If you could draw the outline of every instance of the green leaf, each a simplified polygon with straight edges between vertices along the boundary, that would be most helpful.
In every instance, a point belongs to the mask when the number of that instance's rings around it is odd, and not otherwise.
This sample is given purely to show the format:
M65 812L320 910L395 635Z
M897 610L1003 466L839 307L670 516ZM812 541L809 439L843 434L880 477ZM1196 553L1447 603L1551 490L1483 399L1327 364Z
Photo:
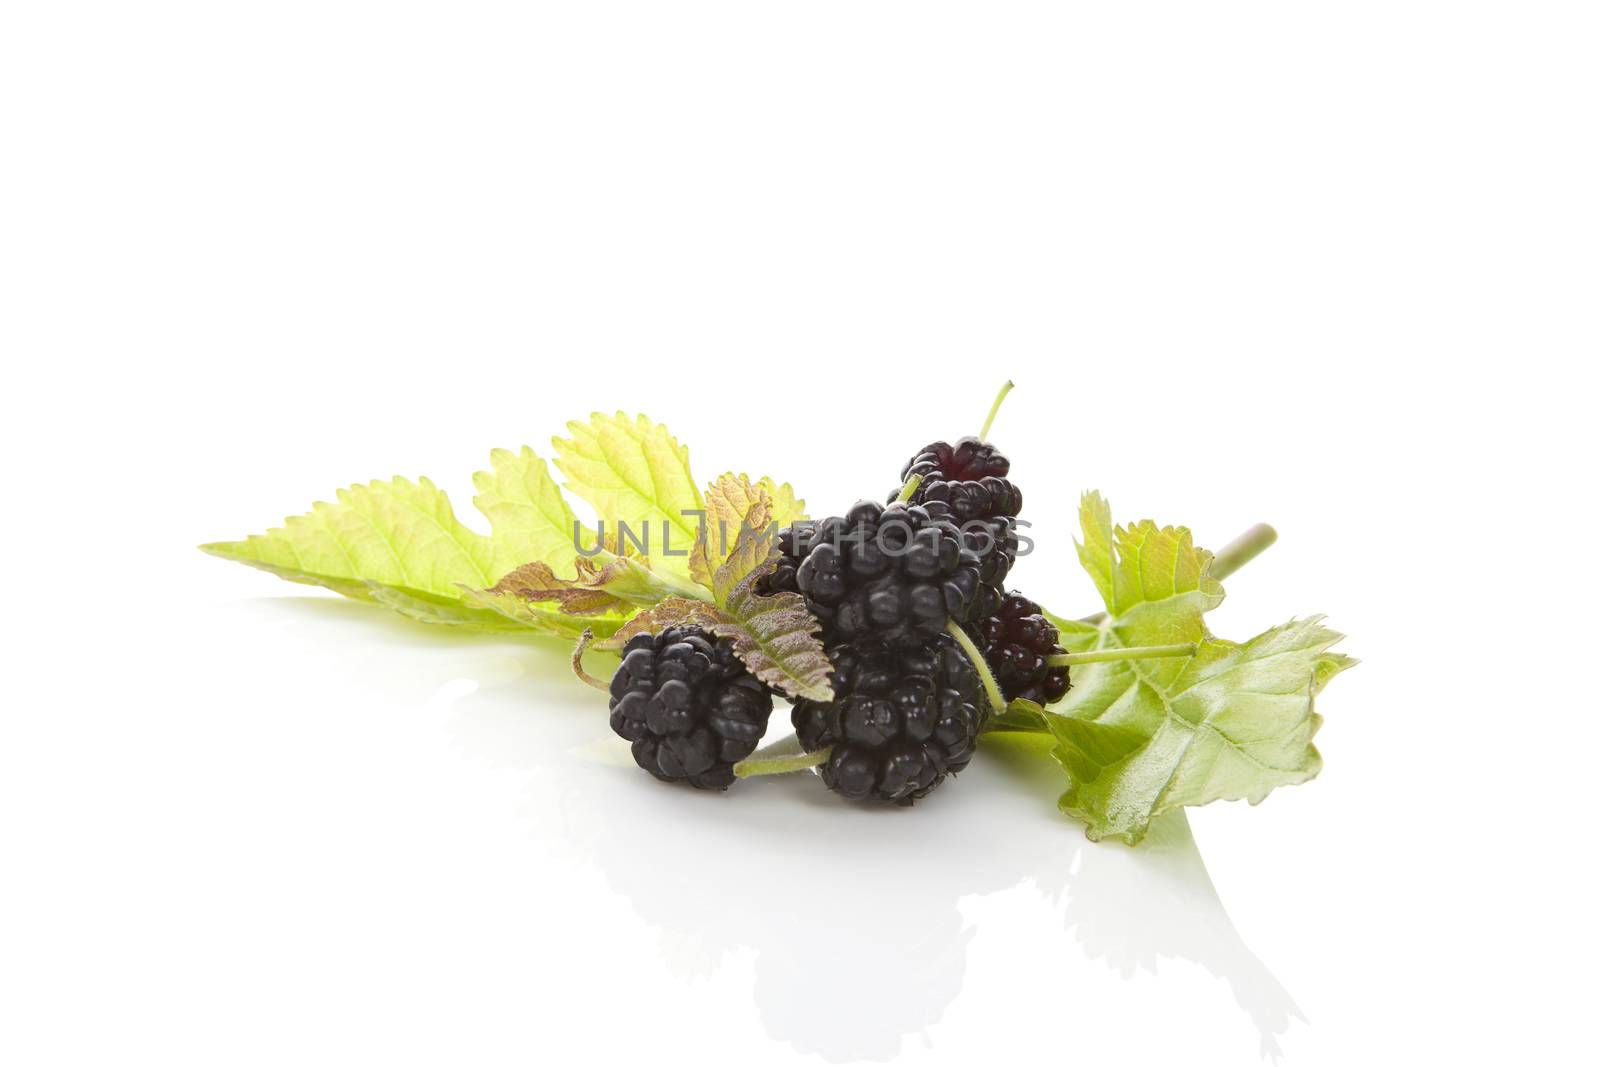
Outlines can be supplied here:
M777 540L775 527L763 521L769 513L764 502L751 513L752 523L740 535L732 553L718 566L711 583L713 598L720 605L727 606L745 579L756 572L769 573L773 568L769 564L780 551Z
M1079 513L1085 539L1078 547L1080 560L1095 582L1109 614L1124 617L1142 605L1155 605L1147 611L1165 616L1198 614L1214 609L1222 601L1222 586L1206 572L1213 554L1193 545L1191 533L1184 527L1159 527L1148 519L1122 528L1112 528L1109 505L1095 492L1086 493Z
M281 527L237 541L201 545L208 553L266 570L291 581L322 586L350 597L380 603L420 621L501 630L510 619L482 604L468 604L466 588L486 588L520 565L540 558L571 573L573 518L542 459L525 447L519 454L497 449L491 456L491 470L474 476L478 506L490 520L491 534L486 536L467 527L456 518L447 496L428 479L377 481L340 490L334 502L317 502L308 513L286 519Z
M778 486L769 477L753 483L746 474L722 474L704 493L705 515L689 561L690 577L712 592L717 603L724 603L733 587L773 553L779 529L804 518L804 502L796 499L788 483Z
M1059 742L1053 754L1073 780L1060 802L1063 811L1087 822L1090 838L1116 837L1132 844L1144 836L1152 819L1171 809L1225 799L1262 800L1274 787L1307 781L1321 770L1322 759L1311 741L1322 720L1313 707L1316 693L1353 660L1327 650L1343 637L1314 618L1288 622L1242 644L1210 639L1194 657L1170 662L1177 669L1171 678L1157 678L1154 660L1085 665L1074 669L1074 689L1048 715L1049 729Z
M593 506L603 526L613 533L622 522L637 534L650 537L649 550L653 569L689 574L688 553L699 535L698 513L705 507L689 466L688 451L663 427L642 416L594 414L588 423L568 422L569 439L555 438L556 464L566 480L565 487Z
M467 590L465 595L469 603L502 619L509 625L532 630L568 640L576 640L586 629L599 638L610 637L625 623L634 609L598 609L587 615L568 614L559 605L527 600L513 591Z
M638 612L608 638L594 642L594 648L619 652L636 635L656 632L675 626L704 626L708 620L725 618L720 608L703 600L694 598L670 597Z
M772 555L766 563L749 572L732 587L722 607L731 624L711 627L717 634L733 638L736 651L753 675L795 699L804 698L821 702L832 701L833 695L830 679L831 665L819 636L821 626L798 593L784 592L764 597L754 591L759 579L773 569L778 548L773 542Z
M770 521L771 504L769 496L750 482L747 475L724 474L709 486L704 495L705 514L689 559L690 576L702 586L715 592L714 581L716 573L729 556L745 528L756 525L766 526Z
M597 415L587 424L570 423L574 439L557 443L562 471L602 514L604 536L583 532L581 545L599 544L591 555L580 555L563 574L548 560L530 560L487 587L465 592L473 608L540 629L574 635L591 628L599 638L614 634L632 619L616 648L635 632L691 620L734 637L734 647L756 672L798 691L818 691L802 660L802 640L778 629L783 617L765 598L734 599L742 581L779 552L770 528L775 509L789 523L804 512L791 486L726 473L710 486L703 501L689 480L688 451L649 419ZM555 486L514 478L480 477L478 505L489 515L533 515L535 522L576 530L576 523ZM697 533L684 557L645 554L618 529L618 517L643 536L647 522L657 537L662 527ZM690 576L712 592L713 606ZM550 539L549 552L570 547ZM659 540L652 549L667 550Z
M412 620L437 625L445 625L478 632L511 633L526 632L527 624L518 622L496 612L468 606L458 602L415 591L368 582L367 586L370 599Z
M560 574L571 575L575 541L582 535L584 545L593 545L594 537L580 527L570 505L551 476L545 461L525 445L518 454L496 449L491 454L491 470L474 474L475 505L490 521L497 550L493 569L503 575L516 567L532 561L548 561Z
M732 640L735 652L755 676L792 697L831 701L830 664L818 634L821 626L798 594L785 592L766 597L755 592L758 581L775 568L780 551L775 535L780 515L784 524L803 518L803 506L787 484L777 487L769 478L753 483L747 475L724 474L705 493L705 519L690 556L690 575L713 594L711 603L699 597L672 596L640 611L601 647L619 649L638 633L654 633L672 626L695 625Z
M506 597L532 602L554 602L562 614L580 616L624 614L677 594L684 588L677 582L654 575L641 560L603 553L594 559L582 557L575 559L576 577L570 579L558 577L547 563L536 561L518 567L488 590L469 591L469 596L477 602L491 605Z
M425 478L414 482L400 477L339 490L336 503L317 502L307 514L286 519L283 526L240 542L203 545L206 552L279 572L292 571L312 582L345 591L340 585L370 581L450 598L459 584L492 585L495 580L496 554L491 540L469 529L456 520L446 495Z
M1071 779L1059 803L1063 811L1085 821L1090 839L1115 838L1135 845L1162 812L1223 799L1262 800L1274 787L1307 781L1321 770L1321 758L1311 741L1321 721L1314 698L1332 677L1356 661L1328 650L1343 637L1322 625L1320 617L1291 621L1241 644L1214 638L1203 616L1222 602L1223 589L1208 573L1211 554L1194 546L1188 530L1142 522L1116 529L1103 499L1087 493L1081 511L1084 539L1078 554L1104 599L1108 614L1091 622L1052 618L1068 651L1195 642L1200 648L1194 657L1135 660L1074 666L1067 697L1047 709L1016 708L1000 719L1001 729L1046 731L1057 741L1052 753Z
M780 528L787 527L807 517L804 500L797 498L790 483L776 483L771 477L763 477L756 484L757 488L766 494L771 502L771 522Z

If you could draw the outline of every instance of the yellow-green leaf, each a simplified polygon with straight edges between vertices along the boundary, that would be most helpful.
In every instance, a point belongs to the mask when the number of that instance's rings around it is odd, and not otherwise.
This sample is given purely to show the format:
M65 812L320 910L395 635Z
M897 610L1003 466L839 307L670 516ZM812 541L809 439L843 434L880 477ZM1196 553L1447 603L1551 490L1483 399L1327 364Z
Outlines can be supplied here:
M340 583L369 581L446 597L456 597L459 585L488 586L496 581L496 551L490 539L462 525L455 516L446 495L425 478L414 481L398 478L357 485L339 491L335 503L317 502L309 513L286 519L283 526L238 542L209 544L201 547L214 555L281 572L293 571L304 580L338 589Z
M1321 625L1320 618L1292 621L1239 645L1211 636L1204 616L1224 599L1221 584L1209 575L1211 553L1195 547L1188 529L1141 522L1115 528L1108 504L1096 493L1082 499L1080 560L1100 591L1108 613L1094 620L1074 622L1051 616L1068 651L1178 644L1196 644L1196 655L1081 664L1070 669L1072 685L1064 699L1046 709L1024 708L1003 717L1003 729L1046 732L1057 741L1052 753L1071 779L1060 801L1062 810L1086 822L1088 836L1138 843L1154 818L1171 809L1225 799L1260 800L1275 787L1307 781L1321 770L1321 758L1311 741L1321 721L1314 707L1315 696L1332 677L1356 661L1329 650L1343 636Z
M1097 492L1085 493L1080 510L1084 540L1078 547L1080 560L1093 579L1110 614L1125 614L1140 604L1160 602L1192 593L1197 594L1194 605L1200 612L1213 609L1222 599L1222 586L1206 572L1212 553L1195 547L1189 529L1182 527L1160 527L1149 519L1124 527L1113 528L1109 506Z
M724 603L733 586L770 555L779 528L804 517L803 501L796 499L789 484L777 485L769 477L753 483L748 475L725 473L705 490L703 521L689 561L691 577L701 585L712 590L718 603Z
M575 541L580 535L576 517L550 473L546 463L526 445L517 453L497 449L491 453L491 470L474 474L475 505L491 522L495 555L492 569L501 576L530 561L547 561L558 574L571 576ZM593 545L593 535L584 532L583 544Z
M1243 644L1214 639L1204 642L1195 657L1173 661L1178 669L1168 679L1155 675L1154 660L1091 664L1074 669L1074 686L1067 699L1051 708L1046 721L1058 744L1054 753L1072 781L1059 803L1063 811L1086 821L1091 839L1112 837L1137 844L1154 818L1171 809L1233 798L1258 802L1276 787L1304 782L1319 773L1323 761L1311 741L1322 721L1314 706L1315 696L1332 677L1355 661L1328 649L1343 637L1314 617L1273 628Z
M291 581L322 586L351 597L380 603L421 621L490 629L504 628L508 617L467 601L466 590L487 588L520 565L539 559L566 574L573 574L573 516L542 459L526 447L517 453L497 449L491 456L491 471L476 474L477 503L490 522L491 532L486 536L459 522L445 493L426 478L376 481L340 490L333 502L318 502L305 514L287 518L282 526L238 541L201 545L208 553L266 570Z
M697 538L699 522L696 513L703 511L703 501L690 469L688 451L662 426L643 416L593 414L587 423L568 422L569 438L555 438L556 465L566 480L565 487L594 507L603 528L615 532L620 522L648 539L652 569L688 574L688 553Z

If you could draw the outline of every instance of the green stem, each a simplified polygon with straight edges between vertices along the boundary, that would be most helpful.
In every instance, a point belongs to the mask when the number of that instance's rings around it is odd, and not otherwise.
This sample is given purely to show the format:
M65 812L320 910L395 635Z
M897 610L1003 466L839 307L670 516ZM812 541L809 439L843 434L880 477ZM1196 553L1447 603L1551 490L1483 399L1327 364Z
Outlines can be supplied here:
M914 474L905 483L897 498L897 503L903 504L908 503L919 487L924 476L920 474Z
M769 757L759 752L735 764L733 769L736 777L741 779L751 777L789 773L813 768L827 761L831 754L831 746L812 752L803 752L796 755Z
M948 620L946 630L960 645L968 657L981 679L995 715L1000 715L1006 711L1006 703L982 653L968 635L952 620Z
M1217 552L1211 563L1210 575L1219 580L1227 578L1277 541L1277 532L1268 524L1257 524L1233 540Z
M609 565L619 563L630 571L630 578L637 580L637 588L632 588L634 582L622 583L626 590L615 593L618 597L634 604L650 606L669 596L713 602L713 596L709 590L688 578L660 569L651 569L650 563L659 557L627 557L605 550L595 554L592 558L596 566L603 568Z
M1001 405L1006 396L1014 387L1014 383L1008 379L1001 388L996 396L986 419L978 436L980 440L986 440Z
M582 657L594 638L592 630L586 628L576 643L572 656L572 668L577 677L588 685L600 690L609 692L609 686L604 682L588 674L584 669L582 663Z
M648 585L653 587L649 599L638 598L634 601L648 606L658 602L661 597L654 594L659 591L669 596L678 596L687 599L696 599L708 602L715 602L712 593L708 589L689 579L661 570L642 569Z
M1066 653L1049 656L1046 662L1051 666L1069 666L1081 664L1153 658L1168 658L1194 656L1199 648L1193 643L1167 645L1101 649L1076 653Z

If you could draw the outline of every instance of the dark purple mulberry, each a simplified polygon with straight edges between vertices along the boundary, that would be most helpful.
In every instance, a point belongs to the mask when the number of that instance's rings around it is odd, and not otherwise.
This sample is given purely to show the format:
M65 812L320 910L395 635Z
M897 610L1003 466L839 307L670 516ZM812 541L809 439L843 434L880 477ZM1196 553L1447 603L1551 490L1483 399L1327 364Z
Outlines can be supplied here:
M1039 605L1014 592L1006 596L998 612L978 624L980 646L1006 701L1023 698L1045 706L1060 700L1069 689L1068 667L1050 667L1046 657L1064 652L1059 643L1059 631L1043 615Z
M831 746L831 754L818 770L828 788L849 798L909 805L968 764L988 710L979 675L956 642L947 635L941 635L919 647L907 649L866 648L845 644L830 648L834 700L826 704L803 699L796 702L791 716L800 742L809 752Z
M980 596L983 566L955 525L921 508L861 501L846 516L823 519L811 529L807 549L796 573L796 582L811 611L821 620L825 643L868 642L897 647L918 646L943 633L950 620L964 626L976 618L975 611L988 606Z
M948 506L958 524L977 519L1019 516L1022 505L1022 493L1008 478L1010 461L990 443L966 436L953 445L940 441L928 445L906 464L901 473L901 485L915 474L923 479L909 501L916 504L938 501Z
M698 627L687 626L633 637L625 647L622 663L610 681L610 725L617 734L630 742L637 764L664 781L686 780L697 789L726 789L734 780L733 765L751 754L764 733L773 707L771 690L749 673L734 653L732 641L715 637Z

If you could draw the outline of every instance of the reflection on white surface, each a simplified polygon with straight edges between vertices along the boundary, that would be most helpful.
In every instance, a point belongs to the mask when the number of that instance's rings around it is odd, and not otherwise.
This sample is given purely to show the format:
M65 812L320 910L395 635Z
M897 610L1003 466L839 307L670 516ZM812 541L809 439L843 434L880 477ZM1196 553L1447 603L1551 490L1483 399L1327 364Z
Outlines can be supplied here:
M1242 941L1222 906L1182 813L1163 818L1141 848L1092 843L1052 811L1049 799L1062 785L1053 763L993 746L981 761L912 809L863 809L841 803L807 773L741 783L727 794L710 795L664 785L639 772L597 715L592 729L603 733L558 752L529 737L531 700L564 677L542 658L528 678L495 692L480 692L456 705L456 731L464 747L484 759L518 759L558 777L566 831L658 934L667 968L688 981L712 971L729 952L742 948L755 952L755 1001L764 1026L774 1038L832 1061L892 1058L906 1036L924 1033L960 994L974 929L962 917L960 898L1032 884L1049 899L1086 954L1125 978L1158 969L1161 958L1195 961L1226 984L1259 1033L1262 1056L1278 1056L1278 1038L1299 1013L1288 993ZM786 706L774 713L773 735L785 727Z
M473 640L396 622L379 642L339 637L341 657L382 657L384 684L409 688L410 696L470 760L525 777L525 829L592 863L655 932L664 967L686 983L706 978L737 954L752 959L754 1008L770 1037L832 1062L890 1059L909 1037L924 1037L963 993L971 948L984 932L964 914L963 901L1030 887L1054 910L1057 936L1068 931L1085 956L1126 979L1159 972L1162 960L1194 962L1224 982L1257 1031L1262 1055L1276 1057L1279 1037L1299 1013L1286 991L1240 939L1218 898L1184 817L1165 818L1140 848L1090 842L1052 809L1062 781L1052 762L992 743L969 770L911 810L866 809L842 803L807 773L741 783L727 794L708 794L659 784L633 766L625 746L610 736L599 696L576 688L559 647ZM268 615L328 627L389 626L382 614L329 599L269 601ZM774 735L786 725L786 706L774 713Z
M1125 978L1142 971L1156 973L1160 958L1192 960L1227 983L1238 1005L1249 1014L1259 1034L1262 1056L1276 1058L1280 1052L1277 1038L1287 1029L1291 1018L1304 1019L1286 990L1245 944L1230 921L1207 872L1182 812L1162 817L1138 849L1082 843L1083 863L1060 889L1066 922L1089 957L1101 960Z

